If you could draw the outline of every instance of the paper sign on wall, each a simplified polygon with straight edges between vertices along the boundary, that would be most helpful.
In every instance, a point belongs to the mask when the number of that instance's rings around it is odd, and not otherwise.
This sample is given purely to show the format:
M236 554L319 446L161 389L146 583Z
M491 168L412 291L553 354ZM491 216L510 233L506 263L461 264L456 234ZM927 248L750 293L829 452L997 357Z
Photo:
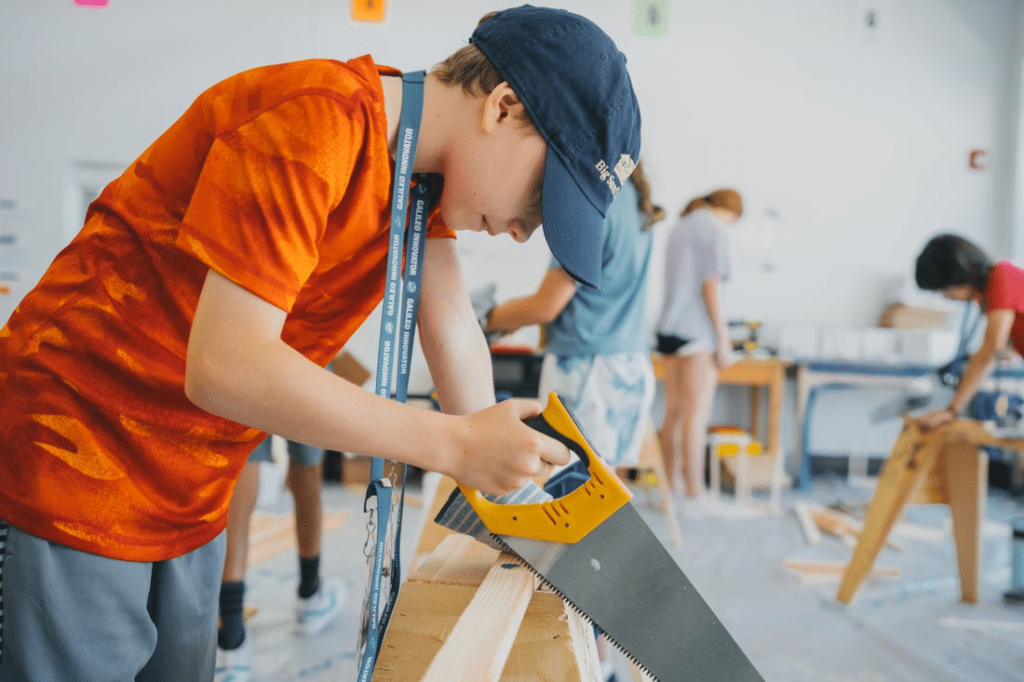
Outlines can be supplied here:
M82 7L104 9L110 8L109 7L111 0L73 0L75 6Z
M670 0L636 0L635 9L635 30L637 35L657 37L667 35L668 29Z
M385 17L387 0L352 0L351 7L351 17L353 21L375 23L384 23Z

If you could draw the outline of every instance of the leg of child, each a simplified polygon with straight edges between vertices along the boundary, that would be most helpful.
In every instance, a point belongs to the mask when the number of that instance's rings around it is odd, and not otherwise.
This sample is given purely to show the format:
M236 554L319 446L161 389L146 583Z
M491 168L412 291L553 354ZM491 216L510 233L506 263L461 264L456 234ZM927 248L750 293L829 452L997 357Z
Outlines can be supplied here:
M680 356L679 375L683 416L682 437L682 457L687 497L701 497L705 491L704 472L707 431L717 380L717 370L711 352L702 351L691 355Z
M659 444L665 460L665 467L671 489L675 495L682 496L684 488L683 471L683 461L678 438L684 417L683 406L681 363L681 358L674 355L666 354L663 359L664 411L661 427L658 433Z
M343 584L336 580L321 580L321 556L323 523L322 486L322 465L325 450L288 441L289 459L288 482L295 501L295 516L300 575L296 613L298 630L308 636L319 634L338 617L345 602L345 589Z
M247 569L250 520L257 500L259 484L259 461L249 460L244 467L235 487L230 505L226 532L227 546L220 595L220 628L218 634L218 645L223 649L230 650L240 647L245 638L243 615L244 609L245 574Z
M295 527L300 565L300 581L298 592L300 597L308 598L318 589L320 580L319 565L322 543L322 517L323 511L321 494L322 464L305 464L297 462L295 457L290 457L288 472L288 484L295 501ZM298 444L289 443L289 453L293 451L293 446Z

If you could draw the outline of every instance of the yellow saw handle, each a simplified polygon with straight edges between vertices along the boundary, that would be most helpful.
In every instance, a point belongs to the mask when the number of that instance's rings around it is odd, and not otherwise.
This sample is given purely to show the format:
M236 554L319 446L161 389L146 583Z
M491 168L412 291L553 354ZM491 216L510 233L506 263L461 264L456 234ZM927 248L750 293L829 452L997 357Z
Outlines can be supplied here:
M569 544L579 541L629 501L632 496L630 491L591 447L575 419L556 393L552 392L543 413L523 421L529 426L564 443L586 463L590 479L563 497L540 503L522 504L498 504L487 499L477 490L458 485L464 496L491 533Z

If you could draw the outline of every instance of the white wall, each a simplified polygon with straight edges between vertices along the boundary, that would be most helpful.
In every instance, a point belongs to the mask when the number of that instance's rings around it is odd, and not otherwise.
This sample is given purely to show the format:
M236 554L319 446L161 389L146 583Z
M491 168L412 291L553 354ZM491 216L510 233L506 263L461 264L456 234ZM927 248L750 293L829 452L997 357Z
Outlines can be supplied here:
M874 323L891 279L908 276L916 251L936 230L953 229L971 236L999 257L1020 252L1016 224L1017 106L1020 95L1021 12L1018 0L692 0L672 2L667 37L637 37L633 31L634 3L623 0L565 0L555 4L588 15L608 31L626 54L644 114L644 156L657 199L674 215L690 197L721 185L737 186L747 199L747 218L735 228L736 274L725 295L730 317L760 317L775 325L787 321L858 325ZM69 0L3 0L0 4L0 200L14 200L27 233L26 284L31 284L77 227L75 190L80 176L126 165L211 82L257 64L316 56L347 58L369 52L380 62L411 70L428 67L462 45L483 11L520 3L471 0L391 1L385 26L352 24L345 0L113 0L110 11L76 9ZM502 299L533 289L549 258L540 239L526 247L508 247L466 238L467 277L473 286L495 279ZM879 8L880 32L867 37L856 18L865 4ZM373 363L375 324L353 341L363 362ZM985 172L967 169L968 151L975 148L989 149L991 165ZM768 208L778 212L777 240L765 243L761 232ZM0 297L0 317L12 310L15 296ZM656 271L652 310L658 298Z

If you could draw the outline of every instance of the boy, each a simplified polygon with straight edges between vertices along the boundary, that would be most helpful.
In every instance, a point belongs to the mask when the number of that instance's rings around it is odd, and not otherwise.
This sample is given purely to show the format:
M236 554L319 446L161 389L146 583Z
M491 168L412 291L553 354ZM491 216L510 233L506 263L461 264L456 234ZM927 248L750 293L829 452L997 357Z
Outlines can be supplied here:
M601 217L638 157L640 119L623 57L605 33L587 20L563 11L525 6L497 13L477 27L469 44L427 76L415 172L444 176L444 191L430 224L421 286L420 339L445 415L412 408L371 394L322 369L382 298L402 83L397 72L363 57L346 63L318 60L264 67L232 77L208 90L93 203L82 232L58 257L0 334L0 362L3 448L0 453L0 534L6 534L0 588L5 629L0 644L0 680L210 680L214 661L217 603L228 499L248 453L268 432L317 447L387 457L445 474L487 493L508 493L551 464L568 463L567 448L520 423L541 409L535 401L494 402L488 351L461 279L449 226L527 239L544 218L546 240L568 273L589 284L598 285Z

